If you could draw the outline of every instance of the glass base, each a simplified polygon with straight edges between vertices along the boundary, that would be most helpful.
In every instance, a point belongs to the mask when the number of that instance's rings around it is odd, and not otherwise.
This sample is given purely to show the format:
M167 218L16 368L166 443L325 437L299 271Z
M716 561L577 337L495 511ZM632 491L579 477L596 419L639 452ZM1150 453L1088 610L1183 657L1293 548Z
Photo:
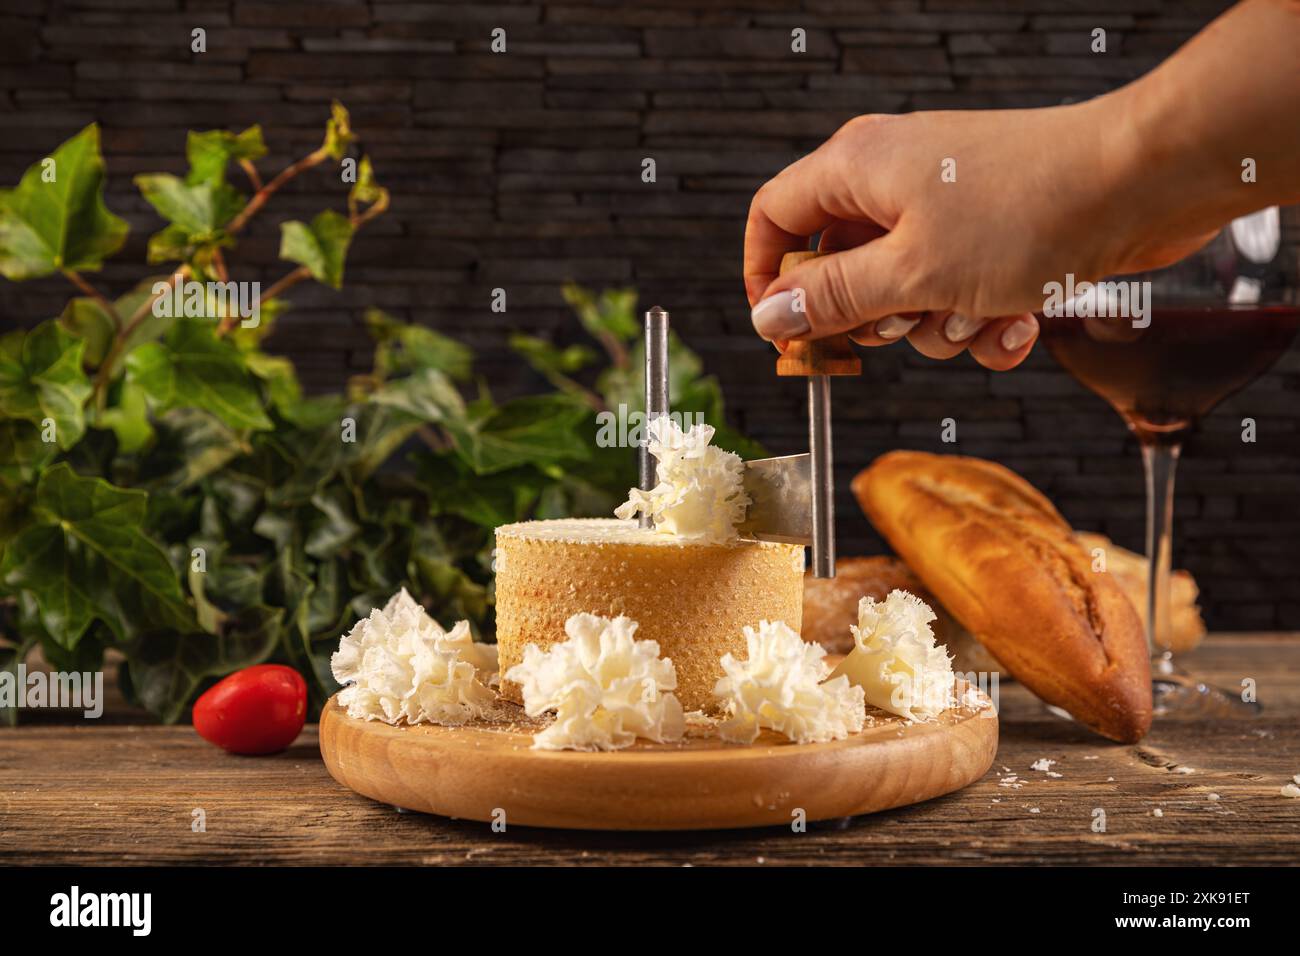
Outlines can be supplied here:
M1170 654L1166 653L1152 658L1153 715L1157 717L1213 717L1236 718L1258 716L1263 707L1257 702L1243 700L1240 693L1209 685L1172 662Z
M1168 653L1152 658L1153 716L1158 717L1187 718L1246 718L1258 716L1263 710L1261 703L1243 701L1239 693L1207 684L1175 664ZM1045 708L1054 715L1069 720L1075 720L1068 712L1054 705L1044 704Z

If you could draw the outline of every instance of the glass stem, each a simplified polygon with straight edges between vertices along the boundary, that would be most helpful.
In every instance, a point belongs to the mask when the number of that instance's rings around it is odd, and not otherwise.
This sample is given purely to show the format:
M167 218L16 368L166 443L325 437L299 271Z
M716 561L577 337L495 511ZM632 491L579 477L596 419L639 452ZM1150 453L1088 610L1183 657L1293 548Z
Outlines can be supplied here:
M1148 642L1153 664L1153 676L1171 673L1173 669L1171 645L1170 580L1172 536L1173 500L1176 467L1181 451L1181 442L1167 444L1142 444L1142 451L1146 481L1147 503L1146 545L1150 571L1148 584L1147 629Z

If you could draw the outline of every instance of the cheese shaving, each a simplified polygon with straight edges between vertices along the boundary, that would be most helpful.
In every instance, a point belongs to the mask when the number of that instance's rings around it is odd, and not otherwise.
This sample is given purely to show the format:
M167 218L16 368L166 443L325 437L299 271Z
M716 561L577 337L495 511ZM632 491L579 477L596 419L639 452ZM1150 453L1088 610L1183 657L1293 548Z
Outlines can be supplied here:
M864 690L867 703L913 721L932 721L953 704L954 673L946 649L937 643L930 624L936 619L935 611L914 595L895 588L883 602L864 596L859 603L859 624L851 627L855 642L854 648L835 670L834 676L843 676Z
M672 692L678 684L672 660L660 657L660 648L656 641L634 639L638 623L622 615L612 619L584 613L571 616L564 625L568 639L544 651L532 643L524 649L523 661L506 672L506 678L521 685L526 714L535 717L553 709L556 715L553 723L534 737L533 748L549 750L618 750L629 746L639 737L658 742L678 741L684 734L685 722L680 702Z
M639 514L650 515L657 531L687 540L718 544L730 542L737 537L735 529L744 516L750 500L743 488L743 461L735 454L709 445L715 433L713 426L698 424L685 433L674 419L664 415L648 423L649 452L657 461L657 485L648 492L634 488L629 491L629 500L616 508L615 515L625 520Z
M429 723L457 726L476 718L492 715L497 700L491 688L497 668L495 646L474 642L467 620L458 622L448 633L403 589L382 608L374 610L341 639L338 651L331 656L331 670L337 682L347 685L338 696L350 717L391 723Z
M826 681L831 669L822 659L827 652L820 644L806 642L783 621L761 621L757 629L744 627L747 648L747 660L739 661L729 652L720 660L725 676L717 682L713 693L720 702L726 715L718 730L725 740L751 744L763 729L773 730L800 744L837 740L862 730L866 718L863 689L851 686L845 676Z

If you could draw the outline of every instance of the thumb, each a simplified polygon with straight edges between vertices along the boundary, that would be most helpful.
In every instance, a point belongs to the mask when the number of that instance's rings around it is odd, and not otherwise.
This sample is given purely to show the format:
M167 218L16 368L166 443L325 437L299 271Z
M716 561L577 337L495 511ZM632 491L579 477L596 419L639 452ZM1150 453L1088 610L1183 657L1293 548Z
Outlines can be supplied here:
M771 283L752 310L751 319L758 334L768 340L804 338L815 339L855 329L878 318L924 307L912 302L904 302L901 290L908 285L900 273L900 239L893 233L850 249L810 259Z

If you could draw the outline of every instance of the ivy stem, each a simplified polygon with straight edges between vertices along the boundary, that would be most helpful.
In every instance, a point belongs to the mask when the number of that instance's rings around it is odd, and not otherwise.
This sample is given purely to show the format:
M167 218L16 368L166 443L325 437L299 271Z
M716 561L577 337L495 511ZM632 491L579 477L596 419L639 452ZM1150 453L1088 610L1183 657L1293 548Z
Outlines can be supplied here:
M61 273L80 290L98 304L113 321L115 331L120 332L123 325L122 319L115 307L111 302L82 276L74 270L64 268Z
M282 186L303 172L324 162L331 154L322 146L284 169L267 184L259 188L242 210L225 226L225 232L230 235L234 235L241 231L250 220Z
M260 296L260 302L264 303L281 295L289 289L312 276L308 266L299 266L276 281ZM354 232L360 229L367 223L385 211L388 206L388 195L385 190L376 201L362 213L350 216L349 220ZM235 316L226 316L219 322L215 335L222 337L230 331L239 317Z
M124 327L120 327L104 359L97 370L93 386L94 396L97 408L102 411L106 405L107 387L111 378L111 372L131 335L152 312L154 304L162 295L169 294L178 282L183 281L190 273L189 265L185 265L176 270L171 277L171 282L166 290L152 295L139 306L126 323Z
M245 158L239 160L239 164L247 176L255 191L260 191L263 187L263 183L260 175L251 160Z
M261 297L262 301L273 299L295 285L311 277L311 270L306 266L299 266L271 285Z
M229 274L220 248L213 248L212 253L212 262L218 278L223 283L229 281Z

